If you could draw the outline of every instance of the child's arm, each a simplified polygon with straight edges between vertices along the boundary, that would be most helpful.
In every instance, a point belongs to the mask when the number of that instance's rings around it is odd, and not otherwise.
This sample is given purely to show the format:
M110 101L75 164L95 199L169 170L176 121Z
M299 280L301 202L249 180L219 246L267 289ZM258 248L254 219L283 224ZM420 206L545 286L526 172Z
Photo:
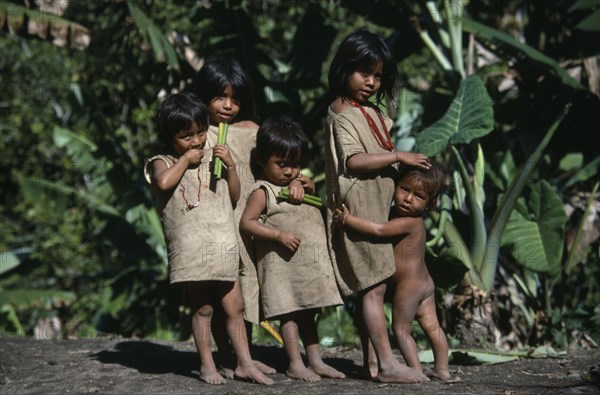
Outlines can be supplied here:
M260 188L251 193L247 201L246 207L240 219L240 230L257 239L279 242L294 253L299 247L301 241L294 233L271 228L259 222L258 219L265 209L267 201L265 189Z
M362 172L369 172L378 170L395 163L402 163L406 165L418 167L426 170L432 167L427 156L417 153L393 151L395 152L383 153L379 154L359 153L353 155L347 159L346 164L347 169L353 172L361 173Z
M410 217L404 217L396 218L384 223L376 223L369 220L351 215L351 214L344 204L341 209L336 209L336 213L334 215L334 219L337 224L352 230L371 236L384 238L385 237L398 236L410 233L411 230L414 223L414 218Z
M238 201L240 196L241 191L240 183L235 166L235 162L233 160L229 151L226 146L221 144L218 144L214 147L213 152L214 156L219 157L227 167L227 182L229 191L230 199L234 208L236 207Z
M152 163L152 185L162 191L167 191L177 186L189 166L199 165L203 156L203 151L198 149L190 149L180 156L173 166L169 167L163 160L154 160Z

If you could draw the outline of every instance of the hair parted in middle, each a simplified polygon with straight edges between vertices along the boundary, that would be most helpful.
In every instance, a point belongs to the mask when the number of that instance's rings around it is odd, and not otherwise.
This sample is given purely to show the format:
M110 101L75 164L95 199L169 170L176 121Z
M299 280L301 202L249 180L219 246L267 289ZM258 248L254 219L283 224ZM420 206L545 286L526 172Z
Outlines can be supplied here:
M397 68L390 48L382 37L365 29L359 29L348 35L340 45L331 63L328 76L330 94L336 97L349 97L348 82L351 76L355 72L371 72L378 62L382 62L382 66L381 87L376 94L377 104L381 104L384 94L390 99L395 100L394 96Z

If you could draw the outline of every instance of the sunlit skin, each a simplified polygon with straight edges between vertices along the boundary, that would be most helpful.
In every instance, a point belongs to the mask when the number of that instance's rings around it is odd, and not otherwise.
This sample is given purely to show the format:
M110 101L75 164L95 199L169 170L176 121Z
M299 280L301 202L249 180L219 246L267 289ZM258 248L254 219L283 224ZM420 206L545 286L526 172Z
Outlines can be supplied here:
M434 294L435 287L425 264L426 233L422 215L430 206L430 193L415 176L407 176L398 182L394 195L396 217L385 223L375 223L367 219L353 216L345 206L337 210L333 220L339 225L351 230L377 238L394 238L393 245L396 270L390 281L394 293L392 307L393 314L392 327L406 364L411 368L419 372L423 372L418 356L418 348L411 333L413 320L416 318L431 344L435 359L433 370L426 372L427 376L437 379L447 380L451 378L448 367L448 344L444 333L437 319Z
M209 116L211 124L216 125L220 123L232 123L234 119L238 114L240 110L240 102L235 96L233 89L231 85L227 85L223 92L220 95L213 98L208 105Z

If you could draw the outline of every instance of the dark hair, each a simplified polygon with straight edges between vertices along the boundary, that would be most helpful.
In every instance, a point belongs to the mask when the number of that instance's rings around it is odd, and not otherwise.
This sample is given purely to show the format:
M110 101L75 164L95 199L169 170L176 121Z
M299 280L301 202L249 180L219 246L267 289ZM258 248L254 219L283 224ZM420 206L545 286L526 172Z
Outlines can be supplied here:
M389 47L381 36L370 32L365 29L360 29L348 35L341 44L331 63L328 76L330 94L334 96L349 97L348 82L352 74L357 71L365 71L370 72L378 61L382 62L382 68L381 87L376 94L377 103L380 104L385 93L390 99L394 99L395 82L397 71L396 65Z
M249 79L238 61L232 58L220 57L215 57L207 60L195 77L192 85L194 92L209 106L212 99L221 95L229 84L231 86L234 98L240 101L240 109L236 118L243 120L254 120L256 116L254 99L252 93L251 84Z
M429 200L427 204L427 209L434 209L438 198L445 188L448 182L448 176L444 169L439 165L434 162L428 170L412 167L409 168L400 175L400 180L410 176L415 177L416 181L421 183L421 184L429 194Z
M195 122L200 130L207 130L209 121L207 108L204 103L197 98L194 94L187 92L182 92L170 95L159 105L156 121L159 139L166 150L170 150L175 135L182 130L188 130Z
M291 118L283 116L284 117L272 118L268 119L262 124L258 130L256 139L256 147L254 150L254 157L257 163L263 165L274 155L301 160L308 149L308 139L299 123L295 122Z

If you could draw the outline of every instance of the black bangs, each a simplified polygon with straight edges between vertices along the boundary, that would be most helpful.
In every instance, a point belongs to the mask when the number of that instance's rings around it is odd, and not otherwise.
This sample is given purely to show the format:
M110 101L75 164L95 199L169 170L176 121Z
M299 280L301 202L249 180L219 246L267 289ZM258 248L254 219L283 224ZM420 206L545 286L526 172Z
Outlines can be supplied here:
M285 117L275 118L266 120L258 130L257 135L256 152L255 150L256 160L261 164L265 164L271 156L277 156L294 160L301 161L308 149L308 139L302 130L301 126L290 118Z
M193 81L193 90L208 106L211 100L222 95L229 84L233 91L233 97L240 102L240 108L237 119L242 120L251 120L256 117L254 100L252 94L251 85L249 79L246 75L239 62L232 58L216 57L208 60L199 71Z
M157 117L157 127L159 134L159 139L165 147L169 147L173 141L174 136L180 131L189 129L195 122L202 131L208 129L208 112L206 106L193 93L185 92L176 94L170 95L159 106Z

